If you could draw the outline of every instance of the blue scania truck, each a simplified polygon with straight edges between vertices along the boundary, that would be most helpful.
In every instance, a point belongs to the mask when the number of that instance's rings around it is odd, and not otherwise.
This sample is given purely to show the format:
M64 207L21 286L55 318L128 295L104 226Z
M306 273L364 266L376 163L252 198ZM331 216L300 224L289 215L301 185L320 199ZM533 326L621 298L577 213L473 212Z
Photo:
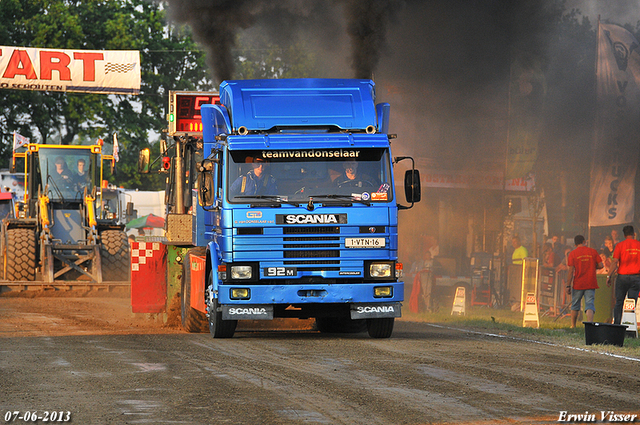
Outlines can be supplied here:
M214 338L233 337L238 320L269 320L275 318L315 318L319 332L368 332L374 339L391 337L395 318L400 317L404 291L401 265L398 261L398 210L409 208L420 199L420 178L411 158L392 156L388 131L390 106L384 103L375 105L375 86L372 80L337 79L227 80L220 85L219 102L200 105L203 161L198 162L197 184L193 187L199 201L193 207L193 249L189 250L190 259L199 259L199 264L186 259L182 283L182 323L187 330L199 330L201 321L207 324ZM411 165L404 175L404 205L400 205L393 177L393 165L401 159L410 159Z

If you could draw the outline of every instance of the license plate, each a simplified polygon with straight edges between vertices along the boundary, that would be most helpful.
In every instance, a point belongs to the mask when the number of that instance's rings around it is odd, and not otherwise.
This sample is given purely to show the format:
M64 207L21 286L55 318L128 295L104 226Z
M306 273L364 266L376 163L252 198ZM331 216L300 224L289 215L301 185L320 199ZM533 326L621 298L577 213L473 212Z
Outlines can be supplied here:
M345 248L385 248L385 238L345 238Z

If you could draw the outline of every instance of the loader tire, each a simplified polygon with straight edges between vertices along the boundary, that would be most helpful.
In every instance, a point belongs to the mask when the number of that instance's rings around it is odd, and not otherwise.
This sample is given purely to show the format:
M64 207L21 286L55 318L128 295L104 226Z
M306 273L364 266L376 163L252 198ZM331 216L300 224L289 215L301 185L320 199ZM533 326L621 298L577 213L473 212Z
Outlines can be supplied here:
M201 256L205 255L205 247L199 247L188 250L185 256L185 261L183 261L183 269L181 285L181 320L182 326L185 331L193 333L204 332L208 331L208 321L205 314L191 307L190 303L191 293L191 271L190 254Z
M6 279L12 281L34 281L36 274L36 261L37 245L35 233L33 229L18 228L7 230L6 251Z
M127 236L124 231L114 230L106 230L101 233L101 245L100 249L102 276L102 281L130 281L130 249Z

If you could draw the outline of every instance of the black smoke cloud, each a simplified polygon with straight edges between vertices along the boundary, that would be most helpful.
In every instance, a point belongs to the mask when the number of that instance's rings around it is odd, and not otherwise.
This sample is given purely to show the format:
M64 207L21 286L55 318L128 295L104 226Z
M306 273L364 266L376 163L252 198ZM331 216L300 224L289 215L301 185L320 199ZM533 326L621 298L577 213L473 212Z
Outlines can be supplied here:
M235 37L239 31L259 26L274 41L281 44L289 43L302 33L311 33L315 42L323 49L331 49L330 44L339 44L340 36L336 31L345 31L349 35L351 42L351 66L354 78L371 78L386 46L385 39L388 27L404 4L402 0L322 0L316 1L294 0L284 0L276 2L265 0L169 0L169 15L173 21L191 26L195 39L206 49L208 65L213 72L216 80L234 79L234 59Z
M255 1L247 0L171 0L168 5L171 18L180 23L187 24L191 27L195 38L206 50L207 63L219 80L232 79L234 66L231 50L235 44L235 35L238 30L250 27L256 19L251 12Z
M344 9L347 22L347 31L351 39L352 61L352 67L355 73L354 78L370 79L379 62L382 51L387 47L385 43L388 25L394 22L397 13L405 3L397 0L352 0L344 2Z

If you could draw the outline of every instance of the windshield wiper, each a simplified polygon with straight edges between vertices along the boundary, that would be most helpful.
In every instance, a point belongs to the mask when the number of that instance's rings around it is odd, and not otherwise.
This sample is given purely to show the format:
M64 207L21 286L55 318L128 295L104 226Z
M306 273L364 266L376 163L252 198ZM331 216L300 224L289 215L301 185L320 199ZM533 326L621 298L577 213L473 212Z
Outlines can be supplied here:
M64 200L62 193L53 179L51 175L49 175L48 174L46 183L48 187L50 183L57 193L60 199ZM45 194L48 190L46 186L45 185Z
M315 195L311 196L315 201L319 198L323 198L340 200L344 201L360 203L369 206L371 205L371 201L359 199L351 195L326 194L322 194L320 195Z
M292 201L289 201L287 197L283 197L278 195L236 195L233 199L264 199L269 200L275 202L279 205L283 204L287 204L299 207L300 204Z

